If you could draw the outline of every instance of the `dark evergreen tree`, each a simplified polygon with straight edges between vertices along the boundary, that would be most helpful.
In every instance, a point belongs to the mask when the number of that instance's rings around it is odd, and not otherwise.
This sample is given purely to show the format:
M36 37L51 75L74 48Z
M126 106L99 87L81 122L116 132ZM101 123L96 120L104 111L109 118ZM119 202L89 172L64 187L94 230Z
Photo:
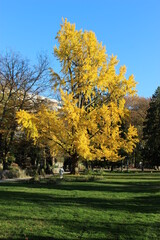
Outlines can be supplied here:
M152 166L160 166L160 87L158 87L151 99L150 106L147 112L146 119L144 123L144 126L143 137L145 141L144 152L144 160L149 162L151 165Z

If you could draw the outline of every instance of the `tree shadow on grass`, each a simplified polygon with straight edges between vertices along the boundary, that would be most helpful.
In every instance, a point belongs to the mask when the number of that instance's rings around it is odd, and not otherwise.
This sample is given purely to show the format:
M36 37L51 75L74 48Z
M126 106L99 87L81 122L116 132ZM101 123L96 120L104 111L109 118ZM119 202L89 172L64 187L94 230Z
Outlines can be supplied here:
M108 223L103 221L96 223L84 221L85 222L78 221L74 222L73 226L73 221L69 220L63 220L63 224L64 228L62 229L61 230L61 237L59 238L55 237L54 228L53 229L53 233L50 233L51 236L42 236L42 234L37 235L32 233L26 234L25 238L21 236L14 238L3 238L4 240L15 239L20 240L24 239L33 240L58 240L67 239L74 240L78 239L83 240L118 240L122 239L131 240L138 240L147 239L158 240L160 236L159 229L159 224L157 223L122 223L118 223L112 222ZM54 226L54 221L53 224Z
M33 183L4 183L0 185L0 202L1 206L11 207L11 211L16 208L14 215L10 214L10 210L6 212L1 212L0 217L0 221L32 221L30 222L39 221L44 221L49 226L59 224L63 224L66 232L76 234L77 238L73 238L70 234L66 239L74 239L95 240L100 239L104 240L115 239L131 239L141 239L160 239L159 231L158 228L160 227L159 223L143 223L131 224L111 222L93 222L90 220L79 221L77 216L74 222L65 217L60 220L58 218L46 219L46 216L38 217L31 214L31 217L27 216L26 211L15 214L19 206L28 206L28 211L30 208L30 204L34 204L42 209L49 207L59 209L75 208L76 213L80 208L83 215L83 209L88 209L92 211L96 210L107 214L107 211L112 211L118 214L122 211L126 211L130 214L138 213L147 214L149 213L160 214L160 196L153 194L158 192L159 186L158 181L134 183L122 182L122 183L113 181L107 182L89 182L85 183L81 182L56 182L50 181L46 183L41 182L33 184ZM42 240L46 239L51 240L56 240L65 239L65 234L63 238L58 238L54 237L54 226L53 228L53 236L45 237L41 234L37 235L30 232L27 236L28 240ZM126 199L116 198L108 198L108 192L115 193L135 193L133 198L126 197ZM43 188L43 191L33 192L30 191L31 188L39 189ZM147 193L147 196L137 196L136 193ZM6 238L6 240L13 239L26 239L20 236L16 238ZM102 195L94 195L96 190L98 194L102 191ZM81 191L81 196L77 195L77 191ZM61 190L61 194L60 196L57 190ZM147 235L147 231L149 231L150 236ZM86 195L88 191L90 195ZM137 237L141 234L141 238Z
M39 193L24 192L20 191L20 192L7 191L3 190L5 191L0 191L0 205L10 206L10 205L15 207L21 205L33 203L38 206L45 208L46 206L51 207L70 207L74 206L106 211L108 210L119 211L127 211L133 213L133 212L146 213L160 213L160 195L154 195L156 196L150 195L141 197L137 196L130 198L123 199L119 198L115 199L116 198L107 198L107 194L100 197L97 197L93 192L93 198L91 195L87 196L82 196L82 197L75 195L72 196L68 195L56 195L54 192L50 193ZM0 217L1 218L3 217L3 213Z
M50 179L52 180L48 180L45 182L26 182L2 183L0 184L0 188L1 190L1 186L6 187L13 187L17 188L21 187L32 188L40 188L58 190L75 191L85 191L90 192L88 191L112 192L123 193L121 192L130 193L146 193L151 194L156 193L160 191L160 181L151 181L129 182L109 181L108 182L96 180L90 182L78 181L71 182L65 181L59 179L55 181L55 180Z

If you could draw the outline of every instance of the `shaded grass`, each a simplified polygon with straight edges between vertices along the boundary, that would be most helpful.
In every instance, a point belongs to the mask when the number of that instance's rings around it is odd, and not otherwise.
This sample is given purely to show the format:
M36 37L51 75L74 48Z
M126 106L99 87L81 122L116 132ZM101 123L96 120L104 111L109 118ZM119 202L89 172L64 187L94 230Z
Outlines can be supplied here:
M0 239L36 239L74 239L125 239L160 239L160 174L108 174L104 176L66 176L62 181L55 177L35 183L31 181L27 182L3 183L0 184Z

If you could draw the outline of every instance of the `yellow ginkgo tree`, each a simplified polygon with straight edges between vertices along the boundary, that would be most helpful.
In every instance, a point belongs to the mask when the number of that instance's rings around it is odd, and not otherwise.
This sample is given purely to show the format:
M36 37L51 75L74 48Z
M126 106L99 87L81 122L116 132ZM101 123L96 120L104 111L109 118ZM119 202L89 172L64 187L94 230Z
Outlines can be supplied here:
M105 159L112 161L117 161L123 158L120 154L122 148L127 154L132 152L138 140L136 130L133 126L129 126L128 130L124 130L123 126L128 115L128 111L125 107L125 96L134 95L136 84L133 74L126 80L126 66L120 67L119 74L116 73L116 67L118 63L116 56L108 57L105 47L97 41L95 34L91 31L79 31L75 29L75 24L71 24L65 19L62 24L60 29L56 37L58 41L58 46L54 48L54 53L56 57L60 62L61 66L61 70L60 74L56 73L53 69L50 70L52 79L51 82L53 89L60 92L61 98L61 108L58 110L50 110L43 106L38 113L29 113L22 111L17 113L18 122L27 133L28 137L32 138L35 143L47 143L53 155L60 152L67 155L71 158L72 166L72 173L74 173L80 159L88 160Z

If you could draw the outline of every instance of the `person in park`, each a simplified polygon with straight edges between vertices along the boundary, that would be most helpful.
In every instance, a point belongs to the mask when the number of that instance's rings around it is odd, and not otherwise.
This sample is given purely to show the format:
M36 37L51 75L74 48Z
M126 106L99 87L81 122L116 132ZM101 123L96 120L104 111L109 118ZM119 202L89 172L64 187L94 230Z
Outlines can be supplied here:
M61 180L63 177L64 170L62 166L59 171L60 177Z

